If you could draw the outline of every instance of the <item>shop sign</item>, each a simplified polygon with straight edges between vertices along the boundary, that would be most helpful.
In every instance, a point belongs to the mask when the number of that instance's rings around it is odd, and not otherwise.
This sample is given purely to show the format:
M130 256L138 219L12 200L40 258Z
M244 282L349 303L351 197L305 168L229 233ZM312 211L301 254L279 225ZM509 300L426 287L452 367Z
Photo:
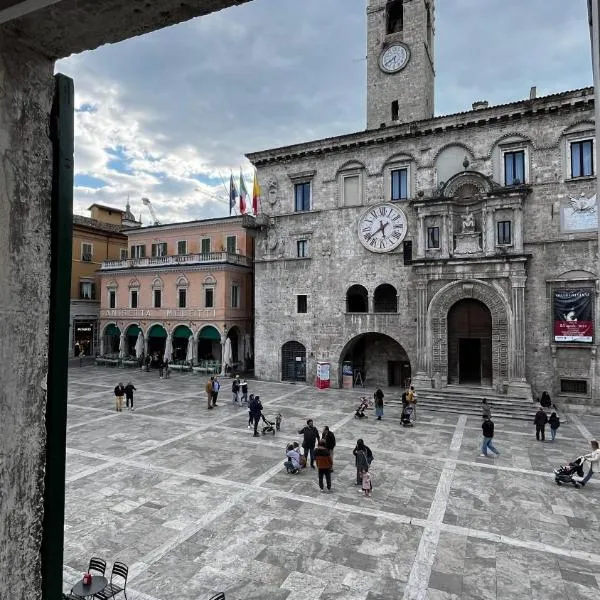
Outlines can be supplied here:
M592 288L582 288L578 289L554 289L554 342L574 342L593 343L592 292Z

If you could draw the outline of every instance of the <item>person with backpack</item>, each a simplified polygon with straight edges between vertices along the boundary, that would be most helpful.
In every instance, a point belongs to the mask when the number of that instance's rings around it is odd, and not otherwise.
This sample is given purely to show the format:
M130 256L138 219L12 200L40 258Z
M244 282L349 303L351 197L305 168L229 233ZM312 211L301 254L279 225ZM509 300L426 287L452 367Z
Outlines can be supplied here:
M324 426L321 436L321 439L325 441L325 445L330 452L331 460L332 463L331 470L333 473L333 464L334 450L336 443L335 434L330 430L328 426Z
M536 438L539 442L541 436L541 441L545 441L545 426L548 421L548 416L541 405L534 418L533 422L536 427Z
M253 400L249 406L250 414L254 424L254 437L260 437L260 434L258 432L258 426L262 413L263 407L259 396L254 396Z
M123 401L123 397L125 394L125 389L121 381L114 389L114 394L116 398L116 412L122 412Z
M492 442L494 435L494 424L490 417L484 415L484 420L482 424L482 428L483 438L480 456L485 457L489 456L488 450L489 450L498 456L501 455L493 445Z
M557 414L556 412L552 412L552 413L548 421L548 422L550 426L551 437L551 441L554 441L556 436L556 432L560 425L560 419Z
M126 399L126 406L130 411L134 411L133 400L133 393L136 389L132 382L130 380L126 386L125 385L124 391Z
M314 453L316 444L320 439L320 435L317 428L313 426L313 419L308 419L306 425L297 432L303 435L303 441L302 445L304 450L304 456L306 460L310 453L310 462L311 468L315 468L314 461Z
M238 403L238 395L240 388L240 383L238 378L237 377L233 379L231 391L232 391L232 400L234 404Z
M365 445L364 441L361 437L357 442L352 454L355 456L356 474L356 485L362 486L362 475L363 471L367 472L369 471L369 467L373 459L373 455L369 447Z

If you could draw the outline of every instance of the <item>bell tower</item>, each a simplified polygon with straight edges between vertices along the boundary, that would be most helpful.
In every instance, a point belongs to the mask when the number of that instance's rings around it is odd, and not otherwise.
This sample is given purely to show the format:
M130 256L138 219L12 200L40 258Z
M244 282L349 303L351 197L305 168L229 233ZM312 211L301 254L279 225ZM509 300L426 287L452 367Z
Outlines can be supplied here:
M431 118L434 114L434 78L435 0L369 0L367 11L368 30L367 37L367 128L370 129Z

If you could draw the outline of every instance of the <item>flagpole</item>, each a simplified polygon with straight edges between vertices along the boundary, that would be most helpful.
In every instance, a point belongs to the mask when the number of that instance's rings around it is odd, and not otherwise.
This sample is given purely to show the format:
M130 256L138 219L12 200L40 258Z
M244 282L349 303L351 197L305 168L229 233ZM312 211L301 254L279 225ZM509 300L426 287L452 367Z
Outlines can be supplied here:
M594 91L595 121L596 134L595 139L594 150L596 157L596 205L599 206L600 200L600 174L597 173L600 154L598 150L600 142L600 0L588 0L588 11L590 30ZM598 227L598 251L597 255L600 260L600 221Z

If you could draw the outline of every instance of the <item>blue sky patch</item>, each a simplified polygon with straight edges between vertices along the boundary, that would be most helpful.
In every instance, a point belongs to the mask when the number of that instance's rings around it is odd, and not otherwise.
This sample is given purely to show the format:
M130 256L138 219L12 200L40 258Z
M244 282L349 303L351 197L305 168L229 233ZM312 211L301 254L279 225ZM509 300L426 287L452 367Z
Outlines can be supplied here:
M76 174L74 178L74 187L83 187L95 189L99 189L104 187L108 185L108 183L96 177L90 175L84 174Z

